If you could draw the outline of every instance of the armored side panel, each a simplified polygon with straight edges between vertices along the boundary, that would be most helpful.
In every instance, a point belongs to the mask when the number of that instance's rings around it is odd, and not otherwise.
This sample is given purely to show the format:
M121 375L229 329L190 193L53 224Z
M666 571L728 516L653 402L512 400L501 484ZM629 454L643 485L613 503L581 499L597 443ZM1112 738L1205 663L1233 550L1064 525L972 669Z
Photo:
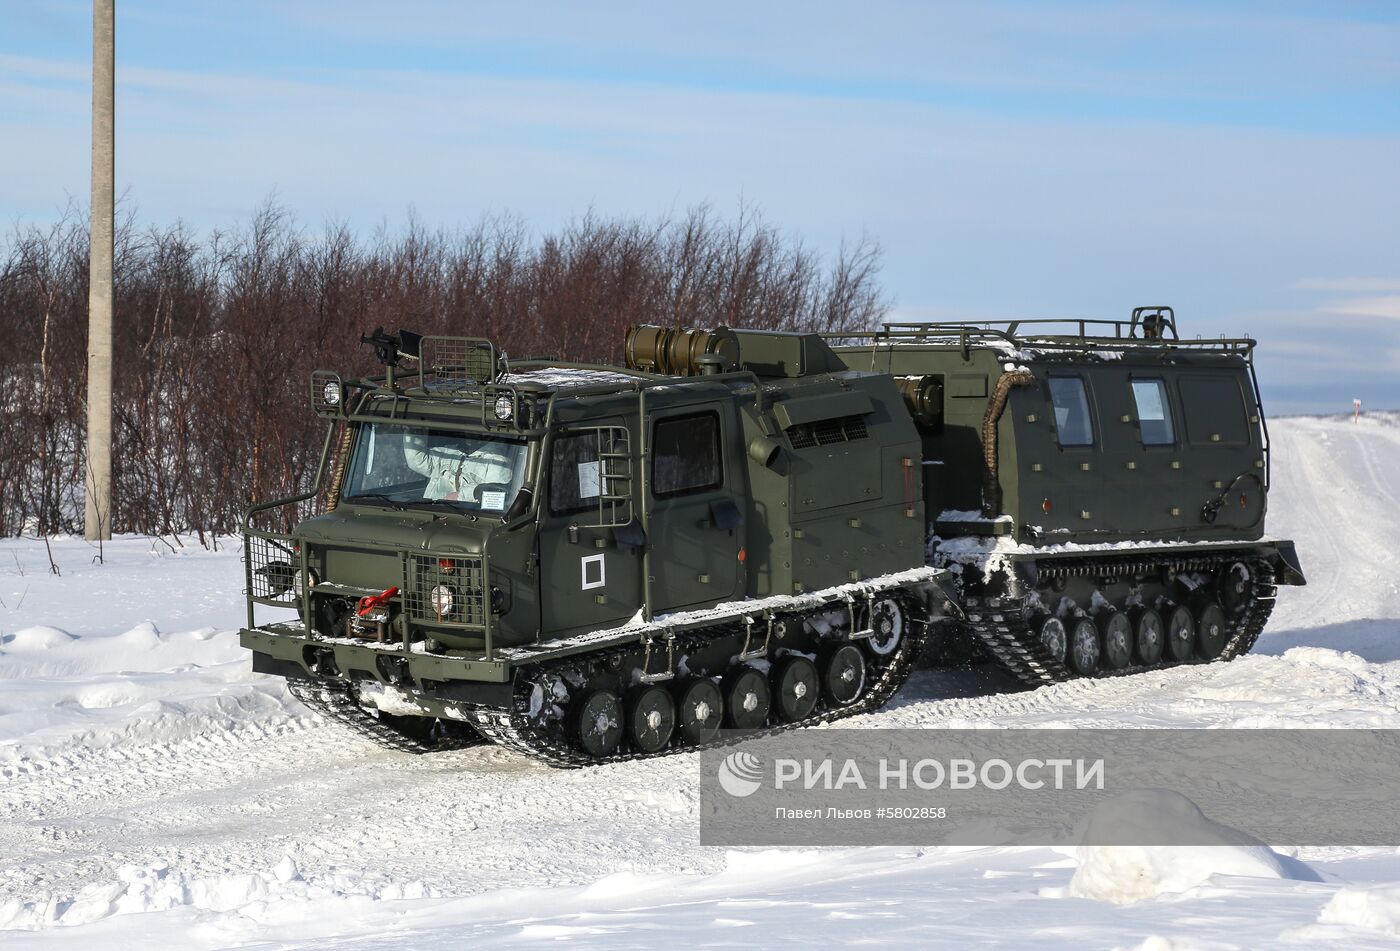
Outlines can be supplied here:
M773 440L781 448L769 461L756 452L748 456L753 489L748 511L752 595L789 594L815 590L922 564L925 511L919 483L920 440L892 380L887 376L845 372L765 384L765 411L750 416L749 440Z
M1117 359L1043 360L1030 364L1034 383L1014 389L997 435L1002 445L1013 444L1018 464L996 473L1005 511L1022 527L1022 540L1039 543L1159 539L1254 540L1263 535L1266 509L1266 450L1260 412L1246 365L1240 357L1216 354L1160 355L1150 352L1130 352ZM1088 412L1087 426L1071 418L1078 414L1079 393Z

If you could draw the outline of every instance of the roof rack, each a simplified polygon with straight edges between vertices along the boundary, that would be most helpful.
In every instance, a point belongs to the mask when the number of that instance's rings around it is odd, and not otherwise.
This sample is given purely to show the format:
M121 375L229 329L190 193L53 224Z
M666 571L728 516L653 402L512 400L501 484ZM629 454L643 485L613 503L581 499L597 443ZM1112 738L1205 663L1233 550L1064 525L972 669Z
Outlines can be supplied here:
M1165 306L1135 307L1129 320L1074 318L1038 318L965 322L949 321L927 322L887 322L878 330L828 332L822 336L834 340L868 340L877 345L904 342L957 344L965 353L972 347L999 341L1017 349L1062 350L1120 350L1182 348L1238 353L1251 360L1256 341L1247 337L1231 338L1225 337L1184 339L1179 336L1172 308Z

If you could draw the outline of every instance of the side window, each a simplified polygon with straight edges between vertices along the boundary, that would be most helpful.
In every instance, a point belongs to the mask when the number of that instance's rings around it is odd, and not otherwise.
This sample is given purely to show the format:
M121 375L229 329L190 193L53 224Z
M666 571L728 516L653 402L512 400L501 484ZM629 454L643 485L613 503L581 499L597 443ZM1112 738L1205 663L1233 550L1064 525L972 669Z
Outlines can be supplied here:
M1161 379L1139 379L1130 381L1137 412L1142 443L1149 446L1175 444L1175 432L1165 384Z
M592 433L559 434L554 438L551 453L549 502L552 515L566 515L597 508L601 491L601 469L599 460L597 436Z
M1083 380L1078 377L1051 377L1048 381L1055 417L1058 442L1062 447L1092 446L1094 442L1093 425L1087 396Z
M715 412L660 419L654 426L651 448L651 480L653 493L658 499L718 488L722 483L719 418Z
M1248 445L1250 437L1244 401L1239 382L1232 376L1201 376L1184 376L1179 384L1188 438L1194 444Z

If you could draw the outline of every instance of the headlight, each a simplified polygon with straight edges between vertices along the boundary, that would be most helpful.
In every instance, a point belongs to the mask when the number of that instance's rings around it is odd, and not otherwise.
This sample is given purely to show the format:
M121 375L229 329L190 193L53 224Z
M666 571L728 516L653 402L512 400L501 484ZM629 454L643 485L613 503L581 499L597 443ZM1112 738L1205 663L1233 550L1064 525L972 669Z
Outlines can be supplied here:
M497 419L505 421L512 419L514 408L514 402L511 396L502 394L496 398L494 405L494 412Z
M341 389L339 383L333 381L325 383L322 393L324 403L328 406L338 406L341 400Z
M449 614L453 606L454 600L452 592L449 588L443 585L439 585L430 590L430 601L438 615L439 619Z
M304 593L304 586L308 581L310 587L314 588L319 582L319 578L317 574L314 570L309 569L304 576L301 572L296 572L294 577L292 586L295 594L299 597Z
M262 577L266 584L266 592L259 596L276 599L281 597L297 585L297 572L288 562L279 560L271 562L256 569L255 574Z

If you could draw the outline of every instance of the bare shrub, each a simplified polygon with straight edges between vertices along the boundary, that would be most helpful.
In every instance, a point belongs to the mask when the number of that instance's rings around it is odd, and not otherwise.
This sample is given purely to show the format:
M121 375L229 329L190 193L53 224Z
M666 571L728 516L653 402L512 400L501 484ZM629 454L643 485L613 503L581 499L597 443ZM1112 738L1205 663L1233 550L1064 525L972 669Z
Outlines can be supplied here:
M433 229L412 214L397 233L382 228L363 240L342 223L310 233L271 202L235 229L198 237L183 225L138 228L129 218L119 223L116 240L114 529L174 537L177 532L222 533L234 530L247 503L293 493L311 481L325 429L306 407L306 375L316 366L366 372L373 368L358 334L376 326L489 337L510 354L592 361L619 359L625 326L635 323L815 330L871 326L889 308L878 284L880 248L865 236L827 262L799 240L785 236L746 206L730 221L702 205L677 219L650 221L587 214L552 233L537 236L512 216L491 217L459 230ZM0 248L0 483L0 534L77 532L81 527L86 364L87 232L82 216L72 209L50 227L15 227Z

